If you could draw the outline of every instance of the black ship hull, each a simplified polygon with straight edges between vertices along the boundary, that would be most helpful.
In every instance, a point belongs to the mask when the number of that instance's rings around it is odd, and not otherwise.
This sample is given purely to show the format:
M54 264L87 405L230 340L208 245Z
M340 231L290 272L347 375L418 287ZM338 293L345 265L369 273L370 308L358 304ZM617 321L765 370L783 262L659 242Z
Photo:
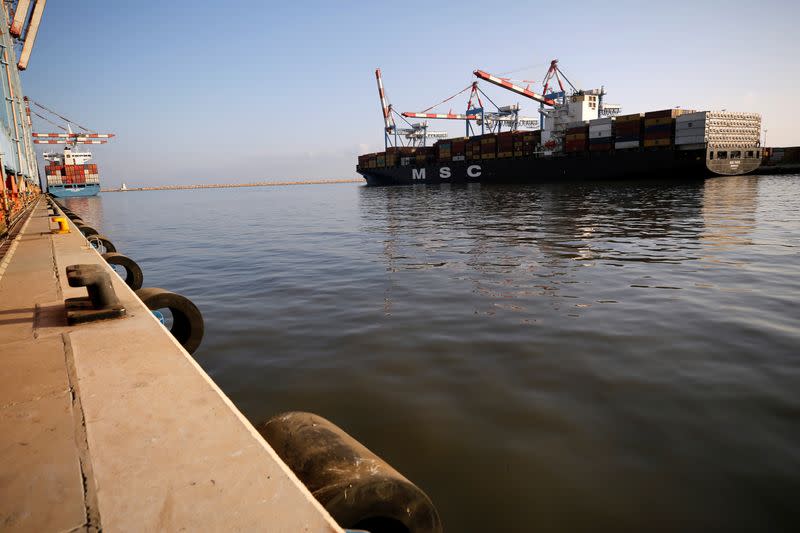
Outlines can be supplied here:
M540 183L570 181L620 180L673 180L698 179L719 175L740 175L754 171L760 165L760 157L745 157L740 159L712 160L708 158L707 149L703 148L694 150L639 150L606 152L590 152L557 156L539 157L535 156L465 161L445 161L427 164L423 166L409 165L366 169L358 167L357 171L366 179L368 186L404 185L419 183L447 183L470 182L493 183Z

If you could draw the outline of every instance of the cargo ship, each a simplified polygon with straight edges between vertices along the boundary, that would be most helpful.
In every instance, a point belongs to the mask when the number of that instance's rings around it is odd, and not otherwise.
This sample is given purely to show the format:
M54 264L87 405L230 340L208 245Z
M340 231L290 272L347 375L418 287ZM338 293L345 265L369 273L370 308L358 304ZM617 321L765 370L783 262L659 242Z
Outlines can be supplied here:
M568 181L643 179L686 179L751 173L760 166L763 155L760 143L761 119L758 113L669 109L621 115L621 106L603 103L604 89L579 90L570 84L572 91L566 90L561 79L566 79L554 59L543 84L545 90L539 94L506 78L499 78L480 70L473 72L478 78L539 102L540 130L517 129L520 119L506 107L487 117L479 98L471 96L465 114L402 113L403 117L462 120L467 124L466 131L476 133L473 124L481 126L481 134L445 139L440 132L428 132L427 123L411 124L409 129L397 129L392 116L393 110L386 102L380 71L376 71L385 127L385 151L360 155L356 169L370 185L403 185L421 183L481 182L488 183L534 183ZM547 93L549 81L558 80L560 90ZM432 146L425 146L426 140L439 137ZM473 92L480 91L474 82Z
M83 197L96 196L101 191L97 164L88 164L93 155L87 151L76 151L77 145L92 145L105 144L116 135L112 133L97 133L87 129L45 106L26 97L25 101L28 115L32 113L42 119L61 128L65 132L53 133L32 133L33 143L39 145L66 145L62 151L46 152L41 155L48 163L45 168L47 189L50 194L59 198ZM31 109L30 104L67 123L63 126ZM72 128L73 123L83 131L74 132Z
M100 185L97 164L87 164L93 155L88 152L75 152L68 146L61 152L47 152L42 155L49 164L45 166L48 193L59 198L66 198L96 196L100 191Z

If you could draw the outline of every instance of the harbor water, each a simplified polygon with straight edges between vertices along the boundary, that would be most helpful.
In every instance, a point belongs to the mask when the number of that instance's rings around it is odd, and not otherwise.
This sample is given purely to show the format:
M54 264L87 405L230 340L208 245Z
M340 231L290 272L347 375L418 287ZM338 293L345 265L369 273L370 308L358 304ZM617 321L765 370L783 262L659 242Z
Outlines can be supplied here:
M741 176L674 183L603 183L502 187L482 185L372 188L351 184L180 191L108 193L64 202L142 266L147 286L163 287L191 298L204 314L207 335L194 357L254 424L285 410L309 410L341 426L425 490L439 509L446 531L591 531L796 530L800 521L800 250L800 176Z

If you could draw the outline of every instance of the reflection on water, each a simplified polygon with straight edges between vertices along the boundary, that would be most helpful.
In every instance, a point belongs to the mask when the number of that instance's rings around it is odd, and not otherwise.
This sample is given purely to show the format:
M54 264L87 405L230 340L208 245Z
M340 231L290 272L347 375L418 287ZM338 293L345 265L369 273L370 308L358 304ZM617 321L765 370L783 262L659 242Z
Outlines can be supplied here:
M207 336L195 357L250 419L257 422L286 409L313 410L341 425L426 490L436 503L448 531L747 530L794 530L799 521L796 498L800 491L800 321L795 310L800 294L800 180L793 176L720 178L676 184L586 184L515 187L460 186L367 188L348 185L231 190L112 194L69 205L143 266L146 286L162 286L190 296L205 314ZM192 213L203 213L203 232L198 232Z
M721 180L708 180L704 188L703 201L703 219L705 231L702 236L705 243L733 249L739 246L752 244L751 236L756 224L756 210L758 203L758 176L736 176Z

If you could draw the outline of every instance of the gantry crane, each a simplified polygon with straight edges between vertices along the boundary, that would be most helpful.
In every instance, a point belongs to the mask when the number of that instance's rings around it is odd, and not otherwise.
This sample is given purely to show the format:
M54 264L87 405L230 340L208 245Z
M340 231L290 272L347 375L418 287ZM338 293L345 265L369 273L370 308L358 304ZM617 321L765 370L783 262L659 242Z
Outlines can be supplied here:
M603 104L604 89L581 90L576 88L563 73L558 66L558 59L553 59L543 81L543 93L539 94L530 89L530 84L526 87L513 83L511 79L498 77L481 70L474 71L475 76L520 95L524 96L540 103L540 115L542 119L542 143L549 149L557 148L562 142L564 131L569 123L587 121L603 116L610 116L620 113L621 105ZM547 92L553 77L558 82L560 91L551 93ZM562 78L569 84L573 91L568 99Z
M440 119L449 120L465 120L466 135L470 136L470 121L475 121L476 124L481 126L481 134L485 133L485 128L488 127L490 131L499 131L505 123L511 130L521 127L536 128L539 122L535 119L526 117L519 117L519 104L497 107L497 112L486 112L480 97L482 93L478 87L478 83L474 81L471 85L439 103L432 106L421 112L403 112L402 116L412 118ZM447 114L440 113L429 113L430 110L458 96L468 90L471 90L466 113L453 113L451 109Z
M410 123L407 121L409 128L398 129L396 125L392 114L396 113L387 101L383 84L381 71L379 67L375 72L380 100L384 121L384 126L385 148L387 149L391 146L398 146L399 142L398 135L404 137L411 146L426 146L428 138L445 138L448 136L447 132L428 131L428 125L427 121L420 123Z
M64 131L55 133L31 133L34 144L45 144L49 145L60 144L65 145L63 152L46 152L42 154L45 160L55 164L66 160L70 164L81 164L91 159L92 154L88 152L73 152L77 145L90 145L105 144L116 135L112 133L97 133L84 127L43 105L25 97L25 101L28 118L32 114ZM64 126L30 109L30 103L64 121ZM83 131L77 132L73 131L72 125Z

